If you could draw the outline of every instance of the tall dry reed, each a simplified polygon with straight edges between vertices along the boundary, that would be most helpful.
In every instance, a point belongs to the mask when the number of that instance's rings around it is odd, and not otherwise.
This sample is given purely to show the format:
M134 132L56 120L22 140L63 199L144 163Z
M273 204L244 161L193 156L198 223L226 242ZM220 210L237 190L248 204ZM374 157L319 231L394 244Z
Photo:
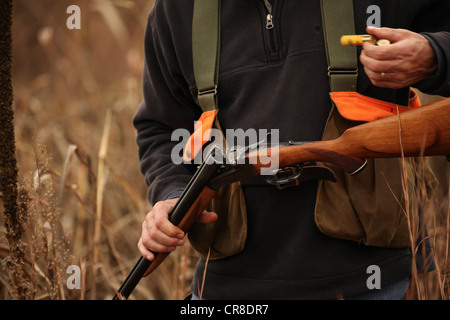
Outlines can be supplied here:
M403 209L408 225L412 256L411 277L411 285L405 297L406 300L433 300L450 299L448 278L449 266L450 212L449 191L450 167L444 157L428 157L406 158L402 156L402 181L403 195L405 202L410 204ZM401 143L402 131L401 120L399 115L399 135ZM423 103L431 102L430 97L422 96ZM415 191L413 195L409 192L411 184ZM433 100L440 99L436 96Z

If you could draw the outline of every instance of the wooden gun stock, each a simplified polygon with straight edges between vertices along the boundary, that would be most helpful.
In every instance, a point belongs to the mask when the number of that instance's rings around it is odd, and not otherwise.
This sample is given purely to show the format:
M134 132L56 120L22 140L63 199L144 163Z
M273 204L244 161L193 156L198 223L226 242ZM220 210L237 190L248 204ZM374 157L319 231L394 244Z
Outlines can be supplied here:
M415 109L409 110L399 114L353 127L345 131L341 137L333 140L315 142L307 144L284 146L272 149L268 152L278 152L279 168L312 161L328 162L337 165L350 174L358 172L364 166L366 159L375 158L382 158L428 156L450 155L450 99L446 99ZM259 152L255 151L248 156L253 161L255 169L260 173L265 165L257 161Z

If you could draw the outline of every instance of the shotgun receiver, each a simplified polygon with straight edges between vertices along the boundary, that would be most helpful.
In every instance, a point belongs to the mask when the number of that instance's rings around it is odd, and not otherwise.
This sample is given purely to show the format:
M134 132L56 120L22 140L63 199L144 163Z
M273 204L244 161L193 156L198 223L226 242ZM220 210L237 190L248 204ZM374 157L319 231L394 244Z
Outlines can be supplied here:
M301 143L291 142L270 147L264 150L265 155L269 152L278 156L280 172L285 168L317 161L331 163L338 166L350 174L356 174L364 168L367 159L376 158L387 158L450 155L450 99L446 99L422 107L404 112L378 120L356 126L345 131L339 138L332 140ZM267 165L260 161L260 149L255 151L250 148L244 149L233 155L235 160L223 165L225 156L223 148L216 146L212 147L187 186L169 216L169 220L187 233L220 188L236 181L244 181L249 178L260 175ZM136 264L116 294L114 300L127 299L142 277L148 276L167 257L169 253L157 253L155 259L151 262L141 257ZM291 178L298 179L298 172L295 176L278 179L267 175L267 182L273 184L289 182ZM333 180L334 175L324 175L325 178ZM243 157L246 161L236 161Z

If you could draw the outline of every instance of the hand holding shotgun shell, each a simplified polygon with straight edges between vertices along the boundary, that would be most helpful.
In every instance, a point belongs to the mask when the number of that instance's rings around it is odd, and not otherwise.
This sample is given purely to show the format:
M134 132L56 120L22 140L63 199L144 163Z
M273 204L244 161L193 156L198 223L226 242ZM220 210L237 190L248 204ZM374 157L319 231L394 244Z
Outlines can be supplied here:
M368 27L367 31L372 38L377 39L383 39L387 40L392 44L386 45L375 45L370 41L366 41L362 43L363 50L360 56L360 60L368 77L375 86L394 89L401 89L415 84L429 77L437 68L437 60L436 55L430 43L427 38L419 34L403 29L380 28Z

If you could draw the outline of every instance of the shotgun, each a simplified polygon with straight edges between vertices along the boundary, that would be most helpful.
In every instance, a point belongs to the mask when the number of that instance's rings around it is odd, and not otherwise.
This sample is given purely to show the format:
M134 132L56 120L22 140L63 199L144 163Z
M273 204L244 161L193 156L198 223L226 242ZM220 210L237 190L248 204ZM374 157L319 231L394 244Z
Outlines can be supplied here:
M266 157L268 152L278 155L280 172L291 172L287 168L317 161L329 163L336 165L353 176L364 169L367 159L433 156L443 156L450 155L450 98L415 109L410 110L378 120L362 124L348 129L337 139L325 141L305 142L290 142L267 147L263 152ZM187 233L220 188L231 183L248 179L261 174L267 165L264 161L259 161L261 149L247 148L234 155L234 162L224 164L225 151L219 146L212 146L205 159L192 178L177 202L169 216L169 220ZM126 300L139 282L142 277L146 277L160 265L169 253L155 253L155 259L151 262L141 257L125 280L113 300ZM301 174L301 169L300 173L292 171L292 175L280 177L276 175L265 178L268 183L276 185L288 184L293 180L298 179ZM324 174L323 178L334 180L334 174ZM246 161L236 161L240 157L244 157Z

